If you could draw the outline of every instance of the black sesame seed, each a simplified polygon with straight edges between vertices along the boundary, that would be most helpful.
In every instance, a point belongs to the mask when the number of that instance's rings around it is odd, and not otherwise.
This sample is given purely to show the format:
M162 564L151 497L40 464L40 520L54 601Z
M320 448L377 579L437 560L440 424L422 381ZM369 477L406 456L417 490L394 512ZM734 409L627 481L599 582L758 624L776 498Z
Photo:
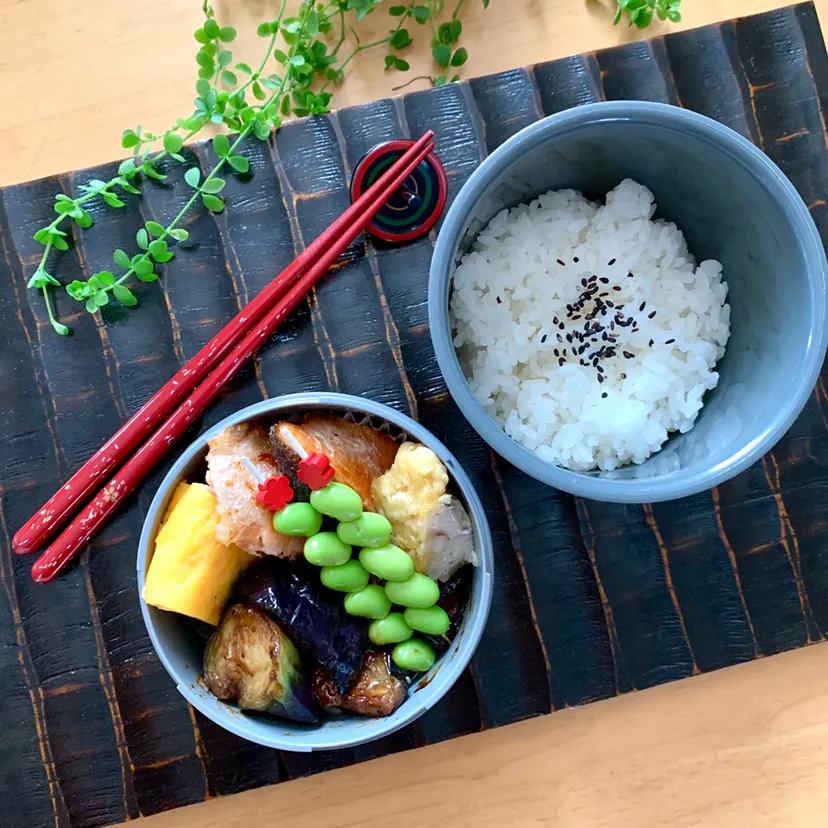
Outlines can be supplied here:
M656 311L652 311L648 316L649 319L653 319L656 315Z
M557 357L561 356L560 355L558 348L554 349L554 355Z
M602 336L602 340L604 341L608 341L609 338L607 333L603 331Z
M654 341L655 340L651 339L649 341L649 347L652 347L654 343Z
M563 336L562 338L561 334L556 334L557 341L560 343L564 342L563 341Z
M675 340L673 337L665 342L666 345L672 344L676 341Z
M642 312L644 309L646 305L646 301L642 301L639 307L639 311Z
M619 378L623 380L627 378L627 376L625 373L621 373Z
M560 368L561 367L566 363L566 360L564 358L560 358L558 363Z
M586 278L582 278L581 281L581 285L586 288L588 283Z
M623 355L626 359L630 359L634 358L634 354L631 353L627 351L623 351Z
M628 278L634 278L634 274L631 272L630 271L627 275Z
M555 325L559 324L559 320L557 316L553 317L553 324L555 324Z
M576 256L572 258L574 263L578 263L579 261L579 257Z
M541 344L545 343L547 340L547 334L544 334L541 338Z
M561 259L557 259L557 263L561 266L565 266L565 262L562 260Z
M558 326L560 330L564 330L565 328L565 324L560 322Z
M608 395L607 392L603 392L601 395L602 398L607 398Z
M609 299L606 303L606 306L610 308L614 308L615 306L615 304L610 300Z
M621 287L617 285L616 285L611 288L615 291L619 292L621 291Z
M601 374L602 374L604 373L604 369L600 364L596 366L597 371Z
M608 266L613 266L616 262L617 260L614 258L608 262Z
M573 340L572 334L568 334L570 333L566 334L566 340L571 344ZM559 337L559 342L560 340L560 335Z
M603 383L605 378L601 375L599 373L598 377L598 381L599 383Z
M595 282L598 277L596 276L598 275L592 274L594 275L590 276L588 281L591 283Z
M609 284L609 279L605 277L602 277L598 280L602 283L605 284Z
M639 328L635 327L632 329L632 333L637 333L639 332Z
M496 298L497 304L502 304L502 301L500 297L498 295Z

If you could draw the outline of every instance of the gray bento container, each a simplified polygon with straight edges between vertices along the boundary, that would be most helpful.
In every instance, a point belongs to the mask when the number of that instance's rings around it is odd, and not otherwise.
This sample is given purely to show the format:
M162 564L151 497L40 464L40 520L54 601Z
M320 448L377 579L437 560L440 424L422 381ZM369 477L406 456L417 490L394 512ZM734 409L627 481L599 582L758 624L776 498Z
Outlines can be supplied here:
M141 599L141 611L154 648L180 693L201 713L220 726L247 740L272 748L302 752L352 747L382 738L413 722L446 694L471 660L484 628L491 603L494 565L491 536L482 506L467 475L447 448L414 420L382 404L358 397L332 393L305 393L270 399L243 409L221 421L191 444L168 472L153 499L140 537L137 564L139 597L142 592L156 534L171 495L180 481L202 479L208 439L230 425L257 419L267 422L311 410L342 411L383 421L433 450L447 467L455 491L465 504L472 522L478 565L474 573L471 598L462 625L449 649L426 675L410 688L406 702L390 717L374 719L346 715L326 717L321 724L309 726L274 718L245 716L235 705L219 701L199 683L205 641L179 615L150 607Z
M620 503L642 503L686 497L725 482L755 462L780 439L804 407L818 376L826 351L826 260L821 238L804 202L782 171L752 143L722 124L690 111L658 103L616 101L584 105L546 118L518 132L483 161L460 190L446 216L433 255L429 284L429 323L437 359L451 395L469 422L495 451L528 474L549 485L581 497ZM691 431L674 437L644 463L608 472L574 472L543 461L507 435L477 402L466 380L453 347L449 316L450 288L456 262L495 213L550 190L572 188L599 199L628 176L645 185L654 193L659 216L675 222L698 260L716 259L723 263L731 312L731 339L717 369L721 377L718 387L704 396L704 407Z

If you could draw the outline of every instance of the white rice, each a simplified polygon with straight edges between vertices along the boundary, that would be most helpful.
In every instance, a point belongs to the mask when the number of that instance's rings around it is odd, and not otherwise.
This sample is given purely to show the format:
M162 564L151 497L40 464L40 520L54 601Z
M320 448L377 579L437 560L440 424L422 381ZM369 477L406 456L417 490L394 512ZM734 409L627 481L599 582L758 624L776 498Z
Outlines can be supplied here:
M676 225L652 218L656 208L651 191L630 179L608 194L605 207L590 202L573 190L545 193L532 202L499 213L482 232L456 269L451 305L454 340L472 390L485 409L509 435L547 462L576 470L613 469L628 463L641 463L662 446L672 431L686 432L694 425L706 391L715 387L719 377L713 368L723 355L730 331L730 310L720 262L709 260L697 265ZM614 303L593 319L605 329L584 339L588 349L576 356L566 334L582 333L597 298ZM576 304L584 291L582 280L601 289L573 313L566 306ZM616 353L599 361L603 376L588 357L602 346L614 347ZM601 337L617 334L617 346ZM618 325L631 317L636 321L628 326Z

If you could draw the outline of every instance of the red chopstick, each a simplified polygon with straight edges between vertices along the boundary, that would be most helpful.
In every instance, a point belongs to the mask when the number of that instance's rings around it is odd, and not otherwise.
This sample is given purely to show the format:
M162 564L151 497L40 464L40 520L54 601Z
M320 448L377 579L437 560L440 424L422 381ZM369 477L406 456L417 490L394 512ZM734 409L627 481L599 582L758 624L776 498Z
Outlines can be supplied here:
M219 394L227 383L259 347L263 344L363 229L414 169L434 148L430 142L417 153L359 216L356 220L307 271L289 289L263 319L238 342L227 357L221 362L172 415L135 454L32 566L32 578L39 583L48 583L58 575L82 549L124 499L137 487L172 445Z
M254 299L184 366L126 423L34 514L14 536L12 546L17 554L28 554L36 551L61 528L80 504L84 502L104 477L125 460L220 361L239 340L259 321L283 293L314 260L376 200L376 194L387 189L389 182L398 178L395 174L407 160L414 157L434 137L430 129L417 141L355 202L325 231L313 242Z

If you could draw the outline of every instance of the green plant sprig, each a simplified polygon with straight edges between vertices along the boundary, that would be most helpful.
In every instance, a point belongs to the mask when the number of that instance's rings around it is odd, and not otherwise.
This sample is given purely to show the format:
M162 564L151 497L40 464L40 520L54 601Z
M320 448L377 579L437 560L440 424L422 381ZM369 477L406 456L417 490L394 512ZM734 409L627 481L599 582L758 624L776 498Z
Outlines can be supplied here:
M409 70L409 63L398 54L414 42L405 22L433 23L432 55L440 68L462 66L468 56L465 48L454 48L463 29L458 16L464 0L459 1L448 19L439 22L444 10L444 0L415 0L389 9L391 16L399 18L385 36L369 43L361 43L355 25L378 7L383 0L305 0L294 17L285 17L286 0L282 0L276 19L258 25L257 33L267 41L262 59L255 69L243 62L235 62L228 46L237 37L235 28L218 24L208 0L203 0L204 23L196 30L198 75L193 113L159 134L139 127L123 131L122 146L134 154L120 165L116 176L107 181L94 179L81 186L76 199L59 193L55 202L56 219L38 230L34 238L44 245L43 255L28 285L42 293L50 322L57 333L65 336L70 330L56 318L50 292L62 285L48 270L49 257L68 249L70 241L65 224L73 220L84 231L94 223L86 207L95 197L112 209L124 208L128 196L141 194L140 186L144 179L166 180L169 170L162 172L160 162L167 158L185 166L188 160L181 154L184 144L211 122L226 127L232 138L221 132L212 142L219 161L203 178L199 167L188 168L183 175L193 192L171 222L147 221L136 235L137 251L132 255L120 249L113 252L114 269L95 272L86 281L75 280L65 287L68 294L93 314L114 300L129 308L137 304L132 282L151 282L158 279L157 267L174 257L173 243L186 241L189 234L180 224L199 201L210 212L220 212L226 206L220 194L227 182L218 174L227 169L243 174L249 171L251 162L237 151L250 134L265 142L286 116L318 115L329 111L334 86L342 83L346 67L361 53L384 47L386 69ZM356 44L344 57L341 52L350 32ZM428 78L436 86L450 81L444 74ZM275 72L266 68L271 60L276 61Z
M628 18L628 26L634 25L641 29L647 28L656 16L661 21L668 20L675 23L681 22L681 15L680 10L681 0L617 0L617 9L614 21L615 25L619 24L625 13Z

